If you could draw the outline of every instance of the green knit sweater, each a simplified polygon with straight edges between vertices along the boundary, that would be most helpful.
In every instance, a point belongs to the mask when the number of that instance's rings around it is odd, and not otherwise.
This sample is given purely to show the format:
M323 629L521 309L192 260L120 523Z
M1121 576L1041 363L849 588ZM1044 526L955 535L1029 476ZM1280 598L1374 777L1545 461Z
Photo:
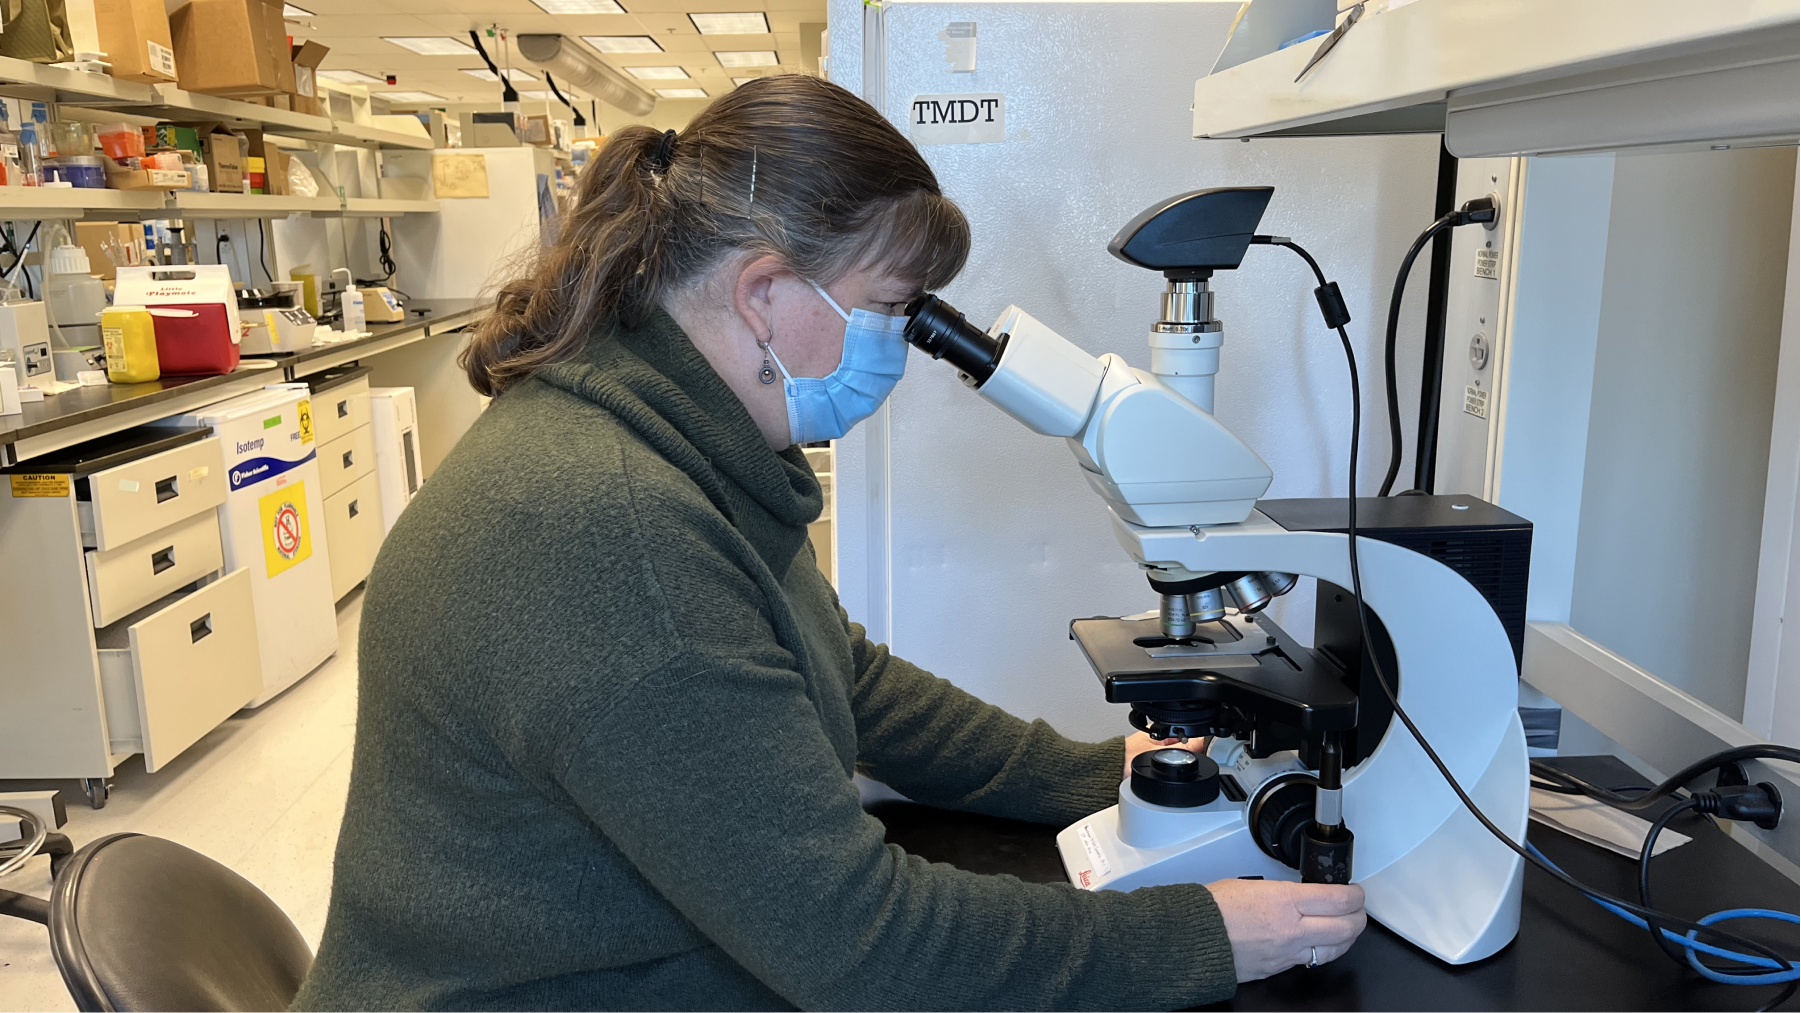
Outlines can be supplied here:
M891 655L848 620L814 562L806 527L822 510L821 489L799 449L772 453L741 403L673 322L662 314L639 330L597 338L577 360L545 369L496 399L449 456L393 528L369 579L359 644L360 692L352 777L323 943L297 1008L825 1009L1180 1008L1230 997L1236 976L1222 918L1201 885L1099 893L964 872L885 845L882 824L862 811L851 776L858 768L924 804L1064 824L1113 803L1123 762L1121 741L1084 745L1012 716Z

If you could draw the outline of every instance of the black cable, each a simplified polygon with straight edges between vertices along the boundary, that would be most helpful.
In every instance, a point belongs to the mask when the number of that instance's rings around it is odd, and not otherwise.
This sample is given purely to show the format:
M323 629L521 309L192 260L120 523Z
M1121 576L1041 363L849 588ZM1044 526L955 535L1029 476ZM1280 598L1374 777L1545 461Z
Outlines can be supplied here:
M1639 859L1638 893L1640 905L1648 909L1652 909L1650 882L1650 865L1656 841L1661 833L1675 817L1694 808L1697 803L1693 798L1672 805L1654 821L1644 840ZM1648 927L1654 940L1664 952L1679 963L1687 963L1683 949L1667 938L1658 923L1647 920Z
M1387 698L1397 719L1401 721L1469 813L1498 841L1552 877L1584 895L1614 905L1651 923L1658 920L1673 930L1711 936L1728 946L1768 958L1779 970L1791 967L1791 963L1754 940L1644 907L1584 885L1560 869L1540 859L1494 824L1473 801L1403 708L1376 658L1362 591L1356 527L1356 484L1361 416L1361 390L1354 349L1342 322L1348 322L1348 313L1342 313L1339 323L1328 313L1328 323L1339 334L1349 370L1352 401L1352 418L1347 496L1347 542L1354 604L1358 615L1364 653L1375 681ZM1337 287L1327 280L1314 258L1291 240L1275 237L1258 237L1252 241L1288 248L1304 259L1320 283L1315 292L1325 310L1329 297L1337 299Z
M1796 992L1798 981L1791 981L1777 996L1768 1003L1758 1008L1757 1013L1766 1013L1779 1007L1787 1002Z
M7 273L9 277L16 270L24 283L27 298L37 299L34 285L28 267L23 266L32 243L36 240L42 223L39 221L34 224L23 244L13 246L10 234L8 238L8 245L12 245L15 258L15 262Z
M265 233L264 221L259 218L257 220L259 235L258 262L269 281L273 285L274 280L266 261L265 255L267 244L267 237Z
M1377 496L1385 497L1389 495L1400 469L1403 446L1396 360L1397 334L1405 286L1416 258L1428 242L1455 223L1456 212L1442 216L1420 234L1404 258L1397 276L1389 307L1386 332L1384 357L1387 392L1387 405L1391 450L1391 459Z
M469 29L469 35L478 53L484 61L489 69L493 73L503 86L503 102L510 103L515 103L519 102L519 97L509 78L496 64L487 52L476 29Z
M379 219L378 250L378 265L384 273L383 282L391 280L397 271L397 266L392 258L392 242L389 230L389 220L385 217Z
M549 72L545 70L544 77L546 82L555 96L572 112L574 119L572 124L576 127L585 127L587 123L586 119L557 86Z
M1644 794L1633 797L1620 796L1616 790L1605 789L1591 784L1576 776L1534 760L1531 770L1535 776L1554 777L1561 782L1580 789L1586 794L1615 808L1635 812L1648 808L1660 799L1670 796L1696 778L1731 763L1752 759L1772 759L1801 763L1801 752L1795 748L1771 744L1759 744L1724 750L1692 763Z

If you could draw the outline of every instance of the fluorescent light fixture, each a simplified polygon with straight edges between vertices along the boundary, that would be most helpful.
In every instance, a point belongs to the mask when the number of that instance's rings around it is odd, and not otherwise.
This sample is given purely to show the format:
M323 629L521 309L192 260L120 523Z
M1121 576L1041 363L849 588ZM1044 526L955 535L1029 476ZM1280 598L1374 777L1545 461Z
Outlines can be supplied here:
M582 36L584 41L601 53L655 53L665 51L654 38L649 36Z
M537 7L550 14L559 15L626 14L626 10L614 0L533 0Z
M775 51L737 51L735 52L713 52L721 67L734 68L777 66L779 62Z
M374 92L372 97L381 98L392 104L434 104L443 103L448 101L441 96L427 92L417 91Z
M420 55L471 56L479 55L472 47L451 37L383 37L384 40Z
M708 97L707 92L699 88L660 88L655 91L661 98L676 99L704 98Z
M489 82L498 82L499 78L494 72L484 67L480 68L462 69L461 72L482 81ZM516 69L509 69L505 71L509 81L514 83L527 82L537 83L538 79L526 72Z
M522 100L541 100L548 101L554 98L553 93L547 90L529 90L517 92Z
M640 80L676 80L689 79L690 75L680 66L656 66L654 67L628 67L624 69L634 77Z
M554 72L562 86L572 86L633 116L647 115L654 109L657 98L634 80L600 59L591 48L574 45L573 41L559 34L537 34L527 33L515 37L520 56L548 72Z
M765 13L757 12L743 13L689 13L689 18L699 33L705 35L734 35L769 34L770 30Z
M318 70L316 76L321 79L337 83L346 84L380 85L385 83L385 79L367 74L359 71L344 69Z
M289 3L284 5L283 10L283 15L284 19L308 18L314 16L313 12L308 11L293 4Z
M756 77L733 77L732 80L734 87L740 87L752 81L760 79Z

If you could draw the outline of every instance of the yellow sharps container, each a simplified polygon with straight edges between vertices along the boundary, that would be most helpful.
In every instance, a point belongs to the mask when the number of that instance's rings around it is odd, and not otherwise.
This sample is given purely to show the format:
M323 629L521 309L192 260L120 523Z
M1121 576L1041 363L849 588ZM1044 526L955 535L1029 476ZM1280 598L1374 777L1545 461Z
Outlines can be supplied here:
M143 306L113 306L104 311L101 318L101 334L105 353L108 380L122 384L148 382L160 378L153 317Z

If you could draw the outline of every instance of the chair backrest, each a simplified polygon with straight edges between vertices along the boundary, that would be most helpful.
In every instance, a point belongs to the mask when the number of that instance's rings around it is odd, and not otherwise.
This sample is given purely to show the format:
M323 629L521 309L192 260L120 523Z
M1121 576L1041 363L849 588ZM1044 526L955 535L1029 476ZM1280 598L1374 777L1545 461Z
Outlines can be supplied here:
M281 909L255 886L225 866L172 841L136 834L117 834L98 839L77 852L54 882L49 920L53 956L78 1008L85 1011L200 1011L283 1010L290 1004L313 960L306 942Z

